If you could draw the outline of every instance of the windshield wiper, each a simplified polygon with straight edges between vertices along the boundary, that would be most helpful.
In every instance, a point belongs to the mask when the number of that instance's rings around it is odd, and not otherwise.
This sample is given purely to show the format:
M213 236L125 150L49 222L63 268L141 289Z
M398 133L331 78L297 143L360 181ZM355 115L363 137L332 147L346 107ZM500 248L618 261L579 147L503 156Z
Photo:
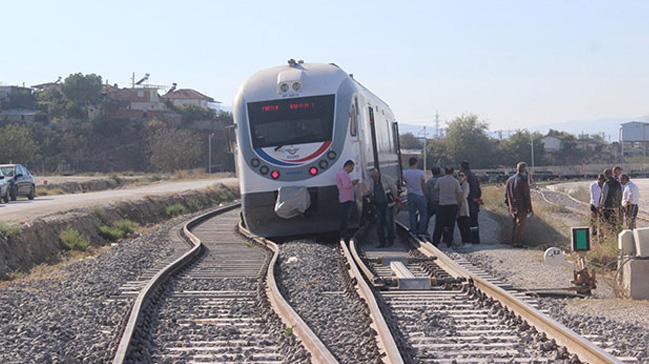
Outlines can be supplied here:
M285 144L281 144L277 146L274 148L274 151L278 151L280 149L284 146L285 146Z

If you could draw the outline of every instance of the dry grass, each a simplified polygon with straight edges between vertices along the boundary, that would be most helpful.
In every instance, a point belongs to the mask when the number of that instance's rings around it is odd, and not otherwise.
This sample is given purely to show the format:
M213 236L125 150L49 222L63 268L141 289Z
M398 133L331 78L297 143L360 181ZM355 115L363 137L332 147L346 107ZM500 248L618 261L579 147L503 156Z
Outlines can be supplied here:
M581 186L576 189L569 194L574 198L578 200L586 203L590 203L590 194L589 189L583 186Z
M59 195L66 194L66 192L62 189L58 187L52 188L48 188L40 187L40 186L36 188L36 195L39 196L44 196Z

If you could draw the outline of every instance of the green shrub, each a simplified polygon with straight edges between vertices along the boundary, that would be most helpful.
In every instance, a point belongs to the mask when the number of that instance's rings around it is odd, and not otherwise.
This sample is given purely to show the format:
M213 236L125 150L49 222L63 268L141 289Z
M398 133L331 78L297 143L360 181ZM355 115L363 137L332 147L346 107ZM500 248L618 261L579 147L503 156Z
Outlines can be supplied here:
M168 206L165 210L167 216L172 217L184 214L187 212L186 207L179 203L175 203L175 204Z
M120 230L126 235L134 233L139 227L139 225L131 220L125 219L121 220L119 220L113 223L114 227Z
M2 235L6 237L11 237L19 235L21 231L21 229L20 225L14 224L9 224L2 222L0 222L0 235Z
M99 227L99 234L103 237L111 241L115 241L124 237L125 233L120 229L116 227L112 226L103 225Z
M62 242L64 246L67 250L76 250L85 251L90 245L88 241L83 237L79 231L73 228L67 228L60 233L59 237Z

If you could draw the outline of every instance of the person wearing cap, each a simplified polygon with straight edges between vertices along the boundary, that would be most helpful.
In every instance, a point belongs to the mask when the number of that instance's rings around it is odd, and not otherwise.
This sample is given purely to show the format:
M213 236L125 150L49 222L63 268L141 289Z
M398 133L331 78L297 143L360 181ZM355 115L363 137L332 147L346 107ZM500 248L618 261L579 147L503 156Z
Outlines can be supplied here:
M601 216L599 208L600 204L600 199L602 187L606 179L604 174L599 174L598 179L591 184L590 189L590 199L591 221L591 229L593 235L597 235L599 228L599 223L601 219Z
M519 162L516 167L517 173L510 177L506 183L506 192L505 199L511 216L513 220L512 241L512 245L516 247L522 246L522 239L526 226L527 218L533 214L529 183L527 169L527 164L524 162Z
M354 196L354 186L358 181L352 181L349 175L354 170L354 162L351 160L347 160L341 170L336 173L336 182L338 193L340 208L340 215L339 226L340 238L348 241L351 237L348 230L348 222L350 219L355 201Z
M481 197L482 193L479 179L471 170L468 161L463 161L460 166L460 170L466 177L469 187L468 205L469 209L469 227L471 234L471 243L475 244L479 244L480 240L479 217L478 218L481 202Z
M636 229L636 221L639 209L638 206L640 195L637 185L631 181L628 175L622 173L620 180L623 187L622 202L622 207L624 214L624 221L626 229Z

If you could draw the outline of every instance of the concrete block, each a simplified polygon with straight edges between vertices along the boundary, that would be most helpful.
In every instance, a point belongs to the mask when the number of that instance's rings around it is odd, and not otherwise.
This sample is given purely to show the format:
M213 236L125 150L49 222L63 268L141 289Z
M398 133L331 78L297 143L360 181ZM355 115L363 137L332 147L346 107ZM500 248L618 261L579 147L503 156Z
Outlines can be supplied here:
M624 230L618 234L618 247L622 254L628 256L635 256L635 243L634 234L632 230Z
M622 269L622 286L625 296L633 299L644 300L649 300L649 259L633 259L633 258L625 263Z
M636 256L649 257L649 228L639 228L635 229L634 228L635 249Z

